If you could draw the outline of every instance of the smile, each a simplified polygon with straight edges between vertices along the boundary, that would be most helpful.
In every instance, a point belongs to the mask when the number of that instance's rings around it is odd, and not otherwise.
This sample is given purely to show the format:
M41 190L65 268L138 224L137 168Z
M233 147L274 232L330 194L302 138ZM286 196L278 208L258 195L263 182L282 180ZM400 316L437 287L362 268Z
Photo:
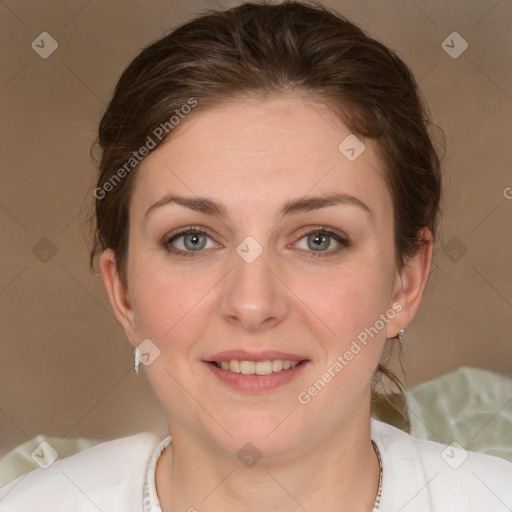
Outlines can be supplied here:
M252 394L257 394L270 392L282 387L296 379L312 362L308 360L294 361L283 359L275 359L255 361L231 359L222 361L204 361L203 364L211 371L215 378L235 391Z
M235 373L240 373L246 375L267 375L295 368L301 361L294 361L278 359L259 361L255 361L231 359L219 362L215 361L211 363L218 365L216 367Z

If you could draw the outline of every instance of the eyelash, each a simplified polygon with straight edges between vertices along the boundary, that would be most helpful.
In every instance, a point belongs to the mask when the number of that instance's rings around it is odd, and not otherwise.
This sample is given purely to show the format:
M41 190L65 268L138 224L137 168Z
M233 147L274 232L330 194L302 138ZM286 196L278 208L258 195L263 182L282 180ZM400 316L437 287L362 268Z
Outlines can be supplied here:
M347 248L351 245L349 241L340 234L324 226L311 229L301 234L299 240L312 234L318 234L327 235L337 241L342 246L330 252L322 251L305 251L311 253L307 257L315 258L318 257L327 257L332 256ZM190 227L169 235L166 235L161 242L162 247L169 253L187 257L194 257L196 252L199 253L203 250L195 251L184 251L174 248L171 243L183 236L189 234L201 234L209 237L208 233L198 227L190 226Z

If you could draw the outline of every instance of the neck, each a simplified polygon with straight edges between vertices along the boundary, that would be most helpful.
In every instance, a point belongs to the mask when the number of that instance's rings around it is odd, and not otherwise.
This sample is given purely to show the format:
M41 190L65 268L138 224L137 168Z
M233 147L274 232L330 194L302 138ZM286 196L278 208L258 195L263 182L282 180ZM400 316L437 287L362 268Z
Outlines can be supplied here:
M211 512L221 510L228 512L243 510L253 512L264 510L279 510L285 512L296 512L306 510L320 510L336 512L370 512L376 496L379 482L379 463L370 439L370 420L368 415L365 422L352 422L324 440L312 450L285 458L264 457L251 467L242 469L236 456L218 451L218 456L212 456L216 451L202 439L192 436L184 429L172 428L172 441L159 459L156 474L156 484L163 512L191 511Z

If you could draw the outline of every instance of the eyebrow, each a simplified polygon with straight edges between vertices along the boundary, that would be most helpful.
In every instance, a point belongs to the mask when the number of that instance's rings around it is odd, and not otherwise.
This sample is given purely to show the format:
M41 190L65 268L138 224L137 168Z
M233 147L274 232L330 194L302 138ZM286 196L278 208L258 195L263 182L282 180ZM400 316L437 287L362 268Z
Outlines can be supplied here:
M354 196L343 193L330 193L318 196L305 197L285 202L278 212L281 217L292 214L296 214L315 210L336 205L349 205L359 207L367 213L371 218L373 214L369 207L362 201ZM167 205L172 204L177 204L207 215L217 216L223 218L227 218L228 216L226 208L223 204L206 197L189 197L179 196L171 193L166 195L149 207L144 216L145 219L150 212Z

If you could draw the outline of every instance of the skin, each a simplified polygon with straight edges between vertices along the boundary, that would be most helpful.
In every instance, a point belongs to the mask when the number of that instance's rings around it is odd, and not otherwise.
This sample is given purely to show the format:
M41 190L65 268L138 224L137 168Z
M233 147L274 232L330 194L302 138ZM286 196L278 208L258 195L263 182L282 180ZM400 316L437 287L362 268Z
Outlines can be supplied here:
M144 369L156 393L167 410L172 443L161 456L155 477L163 511L308 510L367 512L373 504L378 486L378 462L370 441L370 384L385 342L410 323L420 303L432 260L432 235L425 229L427 242L402 270L395 267L392 199L383 179L384 170L373 141L365 140L366 149L353 163L337 149L350 131L324 107L291 93L260 100L238 100L188 116L164 144L147 156L139 169L129 210L130 222L126 288L119 279L114 253L106 249L101 258L102 275L112 306L133 346L148 338L160 349L160 355ZM202 361L218 351L233 349L259 350L274 349L301 355L311 361L296 379L274 391L251 395L233 390L217 379ZM350 345L354 339L397 302L403 308L306 406L298 402L297 393L307 390ZM364 202L372 213L349 203L281 217L276 213L285 201L334 191L349 194ZM143 219L148 208L169 192L185 196L206 196L225 205L228 217L223 219L173 204L154 209ZM190 257L168 254L160 243L170 232L193 225L207 231L206 247L195 253L182 237L173 242L174 247L194 254ZM322 225L339 231L351 241L346 248L330 237L317 252L307 233ZM263 252L249 264L234 250L249 235L263 247ZM241 463L236 454L250 440L264 456L250 468ZM322 250L325 256L307 257Z

